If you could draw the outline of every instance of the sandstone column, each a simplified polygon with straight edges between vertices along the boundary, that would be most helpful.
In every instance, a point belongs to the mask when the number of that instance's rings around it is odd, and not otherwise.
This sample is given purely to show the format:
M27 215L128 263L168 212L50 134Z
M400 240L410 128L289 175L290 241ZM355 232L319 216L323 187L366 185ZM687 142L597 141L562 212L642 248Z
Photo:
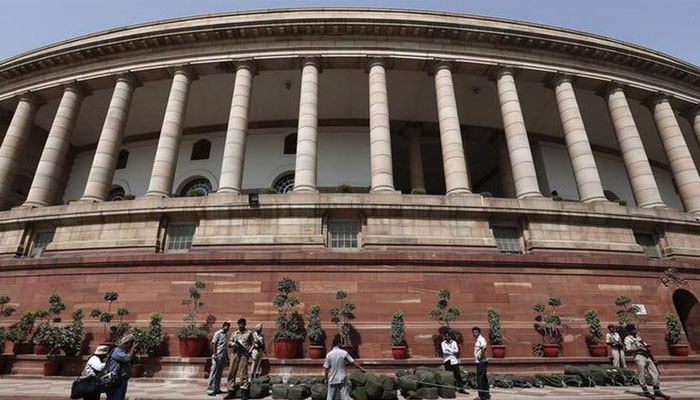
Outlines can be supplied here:
M597 93L606 100L617 140L620 149L637 207L644 208L660 207L665 206L663 202L637 128L622 86L613 82Z
M571 77L558 73L548 84L554 91L564 134L577 186L580 202L607 201L604 192L599 174L588 138L572 84Z
M297 139L297 151L296 158L294 191L305 192L317 192L317 186L318 110L318 78L320 67L319 59L313 58L306 58L303 63L301 84Z
M698 144L700 144L700 106L694 106L685 114L693 128Z
M420 140L421 136L421 129L413 128L406 128L404 131L408 139L409 162L410 172L410 178L411 190L425 190L425 184Z
M192 80L196 78L190 67L182 66L175 69L157 147L148 190L145 196L166 197L171 196L179 151L190 87Z
M497 90L503 121L504 129L516 194L516 198L541 197L538 184L533 158L528 139L516 86L512 70L508 68L501 67L496 70L495 76L497 85Z
M30 93L21 96L4 138L0 147L0 210L6 210L11 204L12 191L14 181L23 153L30 144L29 139L33 126L37 110L44 103L39 97Z
M452 66L448 63L438 63L435 69L435 82L441 144L446 191L446 195L470 193L470 185L460 126L452 76Z
M675 115L668 98L661 94L653 97L649 105L652 111L660 137L673 173L677 188L687 212L694 213L700 213L700 176L692 158Z
M247 130L248 132L248 120L253 78L256 73L256 67L251 62L241 62L236 64L236 73L225 143L221 171L220 185L217 193L223 193L240 194L242 186Z
M515 198L516 196L514 183L512 173L511 164L508 155L508 150L505 137L500 135L495 139L494 144L497 149L498 163L498 167L500 174L502 196L505 198Z
M74 83L65 87L63 95L52 124L35 173L30 190L24 205L30 207L41 207L50 205L57 200L60 181L64 172L64 165L69 148L72 135L83 98L89 94L89 90L78 84Z
M118 77L95 153L85 190L80 201L104 201L111 187L117 160L120 149L134 90L137 85L136 78L130 74L123 74Z
M369 114L370 138L371 192L394 192L393 172L390 129L386 67L383 60L375 59L368 64L369 74Z

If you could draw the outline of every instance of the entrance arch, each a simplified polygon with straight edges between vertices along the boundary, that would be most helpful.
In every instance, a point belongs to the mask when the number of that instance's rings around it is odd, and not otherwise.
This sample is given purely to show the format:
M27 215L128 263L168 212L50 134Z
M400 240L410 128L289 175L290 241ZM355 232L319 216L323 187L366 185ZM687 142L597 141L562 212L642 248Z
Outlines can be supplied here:
M700 304L695 296L690 292L684 289L677 289L673 295L673 301L677 312L680 318L681 323L688 339L691 349L696 352L700 352Z

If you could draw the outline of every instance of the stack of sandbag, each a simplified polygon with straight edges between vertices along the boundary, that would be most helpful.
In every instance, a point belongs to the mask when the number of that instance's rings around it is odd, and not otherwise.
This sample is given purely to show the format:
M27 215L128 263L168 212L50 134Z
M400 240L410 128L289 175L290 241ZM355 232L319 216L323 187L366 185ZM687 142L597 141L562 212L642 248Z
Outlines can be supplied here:
M512 386L510 387L519 388L530 388L537 387L538 381L532 376L520 376L508 374L503 377L511 382Z
M323 382L323 376L291 376L287 378L286 383L281 383L282 379L269 378L272 385L272 397L276 400L303 400L311 397L317 400L325 399L326 395L326 386ZM255 398L253 394L251 389L251 398Z
M421 399L432 400L440 398L438 397L449 398L455 398L456 395L454 387L455 383L452 373L448 372L443 369L426 367L420 366L413 371L407 370L402 370L397 372L398 382L403 398L416 400Z
M500 388L513 388L514 386L513 380L506 376L492 374L488 376L489 386Z
M560 388L573 387L580 387L584 386L584 382L582 378L578 375L556 374L538 374L534 376L537 380L541 381L544 386L548 386Z
M356 400L395 400L398 398L397 391L397 380L392 377L384 375L369 373L362 373L358 371L354 371L349 377L351 388L351 397Z
M261 376L252 380L249 387L249 398L254 399L261 399L266 397L270 394L271 386L271 376Z

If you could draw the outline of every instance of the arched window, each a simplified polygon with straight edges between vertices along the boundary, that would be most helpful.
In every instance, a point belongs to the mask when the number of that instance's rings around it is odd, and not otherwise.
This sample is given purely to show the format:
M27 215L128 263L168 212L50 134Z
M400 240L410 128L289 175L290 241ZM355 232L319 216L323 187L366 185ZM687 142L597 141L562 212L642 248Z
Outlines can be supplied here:
M120 186L116 186L109 192L108 201L119 201L124 200L125 194L125 190Z
M607 200L613 202L620 200L619 196L618 196L613 192L609 190L604 190L604 194Z
M291 174L286 174L282 176L276 180L273 186L276 192L281 194L289 192L293 189L294 185L294 173L289 173Z
M297 150L297 135L296 133L292 133L287 135L284 140L284 153L282 154L296 154Z
M196 197L207 196L212 190L212 186L209 180L205 178L199 178L191 180L187 185L186 184L180 192L180 197Z
M118 155L117 163L116 168L117 170L121 169L125 169L127 165L129 156L129 151L127 150L121 150Z
M211 144L209 140L205 139L201 139L193 144L191 155L191 160L205 160L210 158Z

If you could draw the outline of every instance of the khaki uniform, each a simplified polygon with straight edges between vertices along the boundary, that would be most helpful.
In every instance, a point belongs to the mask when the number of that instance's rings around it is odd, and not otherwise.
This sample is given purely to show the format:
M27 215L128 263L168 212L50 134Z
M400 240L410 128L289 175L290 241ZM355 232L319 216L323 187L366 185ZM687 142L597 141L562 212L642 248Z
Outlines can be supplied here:
M253 332L253 342L252 359L253 363L252 372L252 377L255 378L259 373L260 366L262 359L263 354L265 351L265 344L264 337L261 333Z
M627 368L626 363L624 350L624 346L621 340L619 333L615 332L606 334L606 343L608 346L610 353L612 357L612 361L613 367L620 368L618 367Z
M237 385L237 378L238 378L241 389L247 390L249 385L248 366L250 359L250 352L253 346L252 333L247 330L242 331L237 330L231 337L229 344L232 349L233 356L231 359L229 373L227 382L229 390L233 391ZM242 347L236 344L234 343L239 343Z
M655 390L658 390L659 384L659 373L656 366L649 356L644 342L638 334L636 336L628 335L625 339L625 350L633 354L634 354L634 360L638 369L638 378L640 382L640 386L646 391L647 383L647 377L651 380Z

